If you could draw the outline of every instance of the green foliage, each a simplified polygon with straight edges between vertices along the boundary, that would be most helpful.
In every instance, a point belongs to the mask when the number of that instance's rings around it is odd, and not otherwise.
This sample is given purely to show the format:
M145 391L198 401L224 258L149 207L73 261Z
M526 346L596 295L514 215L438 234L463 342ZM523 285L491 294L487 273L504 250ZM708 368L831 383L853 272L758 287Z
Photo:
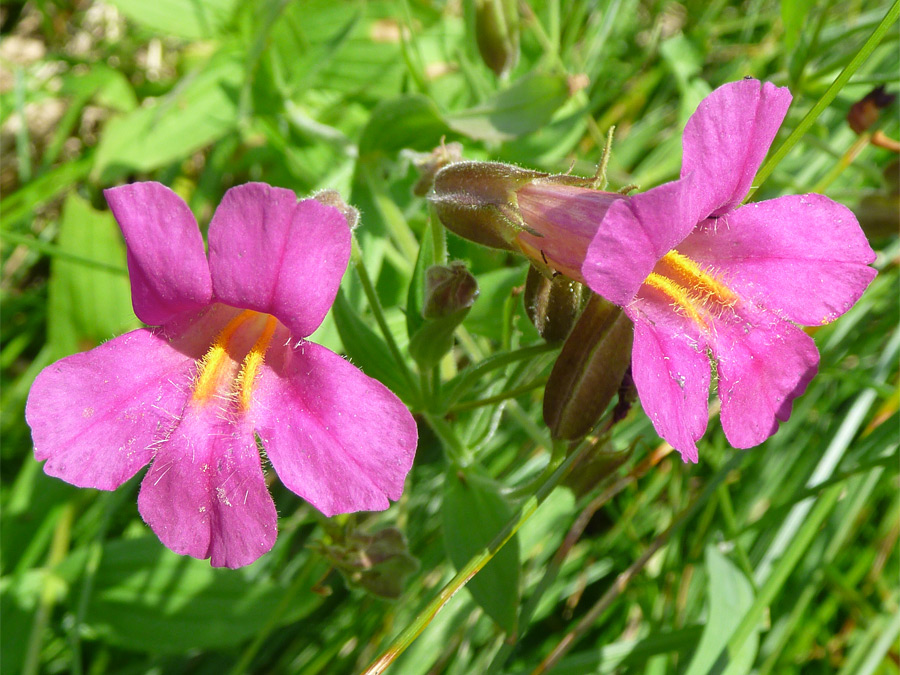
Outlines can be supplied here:
M5 673L163 672L359 673L396 638L423 629L387 673L530 673L569 635L572 647L551 673L897 673L900 501L897 495L900 323L896 193L885 179L895 155L857 140L844 121L850 106L879 84L898 94L897 24L888 25L880 42L869 38L896 3L866 3L532 0L519 7L519 61L502 80L482 63L472 18L458 2L122 0L93 4L58 2L4 3L0 120L3 124L0 368L0 645ZM573 449L552 444L541 417L542 390L557 350L540 340L522 308L523 260L436 232L427 202L410 191L417 179L408 151L430 151L444 139L463 143L465 158L507 161L546 172L592 175L609 126L618 127L607 173L612 190L637 182L645 189L678 176L681 127L707 91L747 75L789 86L795 99L751 198L820 191L856 210L878 253L879 276L852 311L815 332L821 370L778 433L757 449L733 451L713 418L700 448L700 464L690 466L660 452L660 441L637 403L598 448L628 459L600 485L555 488L554 470ZM403 498L383 513L358 514L350 524L361 533L391 533L387 550L365 534L336 550L334 526L273 479L280 531L275 549L249 568L229 572L167 551L143 524L134 504L139 477L112 493L79 489L48 477L34 460L23 408L31 382L45 365L135 327L122 240L101 194L104 188L135 180L159 180L185 197L204 231L226 188L256 179L306 194L334 188L361 211L357 252L329 318L316 337L400 395L419 421L421 443ZM451 337L449 356L421 369L410 355L410 338L421 331L425 269L461 259L479 282L480 296ZM439 593L512 522L519 531L452 599ZM897 139L900 127L895 103L872 128ZM879 200L887 204L886 227L861 207Z

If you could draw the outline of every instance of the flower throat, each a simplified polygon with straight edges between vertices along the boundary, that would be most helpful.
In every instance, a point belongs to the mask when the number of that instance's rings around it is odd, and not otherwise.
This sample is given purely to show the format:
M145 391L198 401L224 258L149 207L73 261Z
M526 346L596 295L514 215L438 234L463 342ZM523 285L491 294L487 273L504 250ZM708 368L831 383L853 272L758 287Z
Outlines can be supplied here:
M705 329L710 329L709 321L711 313L724 307L733 307L739 297L718 279L703 269L694 261L673 249L662 258L645 280L645 284L659 291L668 297L696 324Z
M236 399L243 411L249 409L255 380L278 323L276 317L246 309L231 320L219 334L199 364L198 372L193 389L193 400L202 403L207 402L219 393L224 383L229 383L228 394ZM241 344L246 344L245 340L238 337L241 332L246 337L249 331L251 336L256 335L255 341L243 358L239 368L235 373L236 355L242 353Z

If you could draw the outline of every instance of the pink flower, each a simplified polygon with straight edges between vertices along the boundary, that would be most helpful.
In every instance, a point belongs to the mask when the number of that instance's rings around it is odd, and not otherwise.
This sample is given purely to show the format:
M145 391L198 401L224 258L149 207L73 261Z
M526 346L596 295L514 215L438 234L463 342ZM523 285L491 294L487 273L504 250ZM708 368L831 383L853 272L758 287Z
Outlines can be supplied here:
M797 326L826 324L850 309L877 273L868 266L876 258L851 211L819 194L791 196L740 206L792 100L788 89L749 79L721 86L705 99L686 125L683 140L682 178L609 206L588 249L581 273L591 289L622 307L635 324L632 369L639 396L658 433L689 461L697 462L697 443L707 425L711 357L716 366L723 430L732 446L745 449L765 441L790 414L793 399L802 394L817 370L818 354L813 340Z
M333 302L350 255L350 230L340 210L311 199L298 202L293 192L254 182L227 191L209 226L209 260L197 224L187 205L168 188L150 181L111 189L104 192L126 240L134 310L141 321L159 328L135 330L87 352L62 359L40 372L30 392L26 412L38 460L47 460L44 471L80 487L114 490L151 461L138 497L139 513L164 543L176 553L211 559L212 566L238 567L251 563L274 546L278 516L266 485L257 445L257 436L282 483L326 514L383 509L400 496L414 456L418 432L409 411L390 391L329 350L303 339L318 327Z

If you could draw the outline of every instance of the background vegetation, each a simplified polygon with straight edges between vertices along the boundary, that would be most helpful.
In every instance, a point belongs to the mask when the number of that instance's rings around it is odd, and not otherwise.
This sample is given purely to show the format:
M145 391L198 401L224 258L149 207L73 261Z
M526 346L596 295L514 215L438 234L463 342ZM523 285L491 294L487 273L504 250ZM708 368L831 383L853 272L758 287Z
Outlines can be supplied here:
M846 1L529 0L521 5L521 57L507 78L500 79L480 61L469 3L416 0L397 2L180 0L37 1L3 3L0 84L2 107L2 411L0 592L3 673L359 673L409 624L428 626L388 671L393 674L533 672L563 640L572 643L553 673L895 673L900 670L898 433L897 156L867 143L874 130L900 137L896 103L861 137L844 121L851 105L881 83L897 94L900 68L896 22L874 43L871 37L897 3ZM849 314L814 334L822 356L820 373L777 436L752 451L733 451L713 421L694 466L669 455L637 405L615 430L602 456L621 465L581 468L550 496L487 568L431 621L412 622L461 566L520 510L533 490L502 490L541 475L551 447L541 415L541 385L556 352L520 349L542 344L521 309L525 261L448 236L449 257L466 261L482 290L437 378L445 386L465 365L509 353L509 364L463 380L452 406L441 405L430 373L420 380L408 355L407 307L414 307L420 243L429 251L435 231L426 202L410 190L418 178L409 150L429 151L445 139L463 143L465 157L502 160L548 171L592 174L608 127L617 126L609 172L613 189L633 182L647 188L678 175L681 130L696 105L712 88L747 75L789 86L795 98L775 149L819 102L825 104L753 198L819 191L855 209L878 254L879 277ZM22 410L31 381L43 366L134 327L121 237L100 193L107 186L149 178L170 185L186 199L204 227L226 188L257 179L305 194L332 187L363 212L358 235L363 261L407 370L392 357L359 277L351 268L335 311L313 339L343 353L398 392L419 415L421 443L405 496L387 512L326 520L274 480L281 532L274 550L249 568L231 572L169 553L141 521L134 503L140 475L112 494L78 489L44 475L34 458ZM352 557L382 528L398 527L408 543L408 556L395 538L373 568ZM842 71L853 76L829 90Z

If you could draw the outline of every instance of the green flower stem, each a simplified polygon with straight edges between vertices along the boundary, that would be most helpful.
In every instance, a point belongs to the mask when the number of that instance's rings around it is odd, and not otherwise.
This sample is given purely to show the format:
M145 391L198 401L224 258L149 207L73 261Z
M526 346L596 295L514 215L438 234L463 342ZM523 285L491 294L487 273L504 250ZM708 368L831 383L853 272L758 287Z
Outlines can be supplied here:
M376 208L387 226L390 237L408 261L415 261L418 255L419 245L418 240L412 232L403 215L388 193L383 183L366 164L361 163L360 167L367 186L371 193Z
M467 564L448 582L440 592L392 642L384 652L368 666L362 675L376 675L384 672L387 667L396 660L423 631L456 593L489 562L506 543L533 514L563 479L592 444L583 441L568 458L563 462L529 499L522 504L518 512L495 537L485 549L471 558Z
M463 467L470 465L473 461L470 453L460 440L453 427L444 420L441 416L425 412L423 415L431 428L441 441L452 462Z
M374 317L380 329L388 347L396 363L408 385L419 401L422 400L423 393L407 364L391 332L386 320L383 309L372 282L364 265L360 249L355 237L352 237L351 261L360 281Z
M539 475L532 479L521 485L507 488L500 488L503 495L511 499L517 499L528 496L536 491L553 473L565 460L568 443L563 441L554 441L552 447L551 455L547 466ZM596 442L592 445L596 446Z
M832 84L775 153L771 155L757 174L754 187L746 197L749 201L777 166L809 129L820 115L834 99L851 77L866 60L882 40L892 25L900 15L900 0L895 0L885 16L850 62L841 72Z
M454 405L480 378L492 371L522 360L529 359L533 357L560 349L557 345L543 343L491 356L482 360L475 365L468 368L447 383L444 388L448 392L443 405L448 409Z
M458 413L502 402L506 400L515 398L545 385L550 376L541 376L527 383L496 395L481 399L463 402L451 408L449 413Z

